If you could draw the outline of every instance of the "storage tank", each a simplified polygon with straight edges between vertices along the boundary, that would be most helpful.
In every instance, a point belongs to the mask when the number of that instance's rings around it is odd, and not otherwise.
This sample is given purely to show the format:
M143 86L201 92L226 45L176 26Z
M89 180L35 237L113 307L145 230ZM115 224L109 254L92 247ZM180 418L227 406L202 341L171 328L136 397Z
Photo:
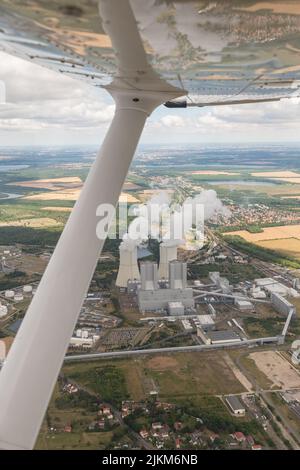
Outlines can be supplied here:
M17 301L22 301L24 298L22 294L17 294L14 296L14 300Z
M15 294L13 290L6 290L5 293L5 297L8 298L13 298Z
M26 293L32 293L32 286L30 285L26 285L24 286L23 287L23 292Z
M1 318L7 315L8 311L7 307L3 305L0 305L0 318Z

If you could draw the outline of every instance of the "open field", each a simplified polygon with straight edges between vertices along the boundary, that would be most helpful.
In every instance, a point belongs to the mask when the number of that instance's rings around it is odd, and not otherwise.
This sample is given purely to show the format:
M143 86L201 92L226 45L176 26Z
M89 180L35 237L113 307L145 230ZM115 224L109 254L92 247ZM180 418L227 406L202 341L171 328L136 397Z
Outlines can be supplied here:
M47 211L64 212L71 212L72 210L72 208L68 207L52 206L46 206L48 207L43 207L42 210Z
M297 199L295 200L300 199L300 195L295 195L297 196L282 196L282 199Z
M69 185L73 186L77 185L78 186L82 185L82 180L78 177L62 177L60 178L56 178L42 179L26 181L20 181L12 183L8 183L8 185L29 188L43 189L52 190L56 190L62 187L65 187Z
M296 224L294 225L289 225L263 228L262 232L255 233L251 233L245 230L236 231L232 232L227 232L226 235L235 235L239 236L243 238L248 242L255 243L267 240L289 239L291 238L300 239L300 224Z
M299 173L292 171L286 170L288 171L273 171L259 172L255 172L251 173L251 176L259 177L263 177L275 179L288 178L292 178L296 177L300 178L300 173Z
M59 190L48 192L42 193L38 193L26 196L22 199L29 200L45 201L50 200L75 201L77 200L80 194L81 190L81 188L73 188L71 189Z
M231 176L238 175L241 173L233 172L222 171L210 170L194 170L196 171L188 172L188 173L192 175L206 175L210 176L226 175Z
M6 222L0 222L0 227L16 226L21 227L37 228L52 227L56 227L61 226L61 223L53 219L46 217L42 218L40 218L24 219Z
M138 203L140 202L139 199L138 199L130 194L122 192L119 198L119 202L122 203L126 203L126 202L130 204Z
M300 260L300 240L295 238L281 238L283 239L265 240L256 243L258 245L268 249L274 250L285 255L295 258Z
M242 183L237 179L237 181L231 180L230 185L224 181L220 180L221 181L214 185L214 189L224 190L228 191L228 189L245 193L258 194L266 194L269 196L276 196L281 197L293 195L295 196L300 195L300 184L292 184L292 182L287 183L278 180L277 184L275 179L270 180L270 182L274 182L274 184L270 184L262 182L258 182L252 181L250 185L246 185Z
M272 382L272 388L280 388L284 389L295 388L300 388L300 375L294 367L276 351L262 351L260 352L255 352L250 354L249 357L251 359L255 362L255 366L266 376L268 380Z
M193 399L201 395L208 395L238 393L246 390L236 377L230 365L224 360L221 352L195 354L191 353L183 353L177 354L151 357L109 361L102 361L78 364L69 364L64 366L64 373L87 387L90 381L89 372L97 367L104 367L113 366L123 371L126 382L126 387L130 399L139 400L147 398L148 392L146 384L150 379L155 383L160 397L166 399L188 398Z
M186 397L201 394L236 393L245 389L240 382L235 376L232 370L224 360L222 354L217 353L213 354L209 353L202 356L191 353L185 353L183 354L173 355L172 357L158 356L146 360L144 364L148 376L150 376L158 386L159 395L168 399L171 397Z
M79 197L82 188L82 184L80 188L74 188L48 192L42 193L38 193L26 196L22 199L28 200L41 201L59 200L64 201L76 201ZM133 196L127 193L121 193L119 200L119 202L137 203L139 200Z
M299 173L292 171L274 171L272 172L255 172L250 174L252 175L250 176L267 178L272 180L285 182L289 183L300 184L300 173Z
M238 10L244 11L255 12L262 10L268 10L275 13L280 14L300 14L300 5L298 5L293 2L280 2L276 3L269 1L260 1L262 2L258 2L253 5L249 6L240 6L239 5Z

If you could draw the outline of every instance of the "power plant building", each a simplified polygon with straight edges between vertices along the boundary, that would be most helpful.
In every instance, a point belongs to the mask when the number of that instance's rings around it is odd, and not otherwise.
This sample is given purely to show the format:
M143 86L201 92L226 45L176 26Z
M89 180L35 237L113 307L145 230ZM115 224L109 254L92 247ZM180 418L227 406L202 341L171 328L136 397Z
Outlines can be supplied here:
M169 310L169 304L176 303L180 302L185 308L194 308L194 304L193 291L190 287L185 289L166 289L148 290L138 289L138 302L139 308L141 312L152 311Z
M178 302L171 301L173 302L168 302L168 312L170 316L179 316L184 315L184 306L182 302Z
M150 262L141 263L141 287L138 291L138 301L140 312L165 310L171 315L183 315L186 308L194 308L194 304L193 289L187 287L187 273L186 264L178 261L171 261L169 264L169 288L159 288L157 272L157 264Z
M223 293L228 294L230 293L232 289L231 287L228 279L219 275L221 274L218 272L209 272L209 278L217 287L221 289Z

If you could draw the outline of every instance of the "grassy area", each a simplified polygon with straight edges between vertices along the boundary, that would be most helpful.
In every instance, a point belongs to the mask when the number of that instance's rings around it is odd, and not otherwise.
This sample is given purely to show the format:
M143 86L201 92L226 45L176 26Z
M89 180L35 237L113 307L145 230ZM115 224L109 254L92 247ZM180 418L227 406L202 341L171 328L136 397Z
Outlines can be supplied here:
M253 280L261 276L260 272L257 268L250 264L234 264L230 262L224 262L216 264L189 264L188 268L189 278L192 279L196 279L208 277L209 272L218 271L223 275L227 277L231 283L235 284L244 280Z
M254 337L275 336L280 334L284 325L285 319L280 317L257 318L251 317L247 317L242 320L250 337Z
M67 376L98 393L109 401L129 398L138 400L147 398L149 392L145 384L151 380L155 383L159 392L159 396L165 399L178 399L182 398L196 400L201 395L227 393L238 393L244 391L243 387L223 359L220 352L204 353L181 353L170 356L150 356L133 359L117 359L113 361L97 361L81 364L69 364L64 366L64 371ZM112 388L119 388L113 391Z
M103 401L107 401L116 405L120 405L121 402L129 397L123 370L115 365L108 365L100 367L89 368L85 371L69 373L70 378L81 383L100 396Z

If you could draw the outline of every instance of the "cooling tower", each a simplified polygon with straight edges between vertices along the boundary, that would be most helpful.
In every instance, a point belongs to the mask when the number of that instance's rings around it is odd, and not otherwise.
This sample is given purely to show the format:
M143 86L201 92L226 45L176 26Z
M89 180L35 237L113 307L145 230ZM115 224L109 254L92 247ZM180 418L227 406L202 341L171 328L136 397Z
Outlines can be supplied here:
M156 290L158 287L158 279L157 268L157 264L152 262L143 262L145 263L141 263L141 289L144 290Z
M169 264L169 283L170 289L185 289L187 285L187 265L185 262L175 261L171 261Z
M171 244L167 242L164 242L160 244L160 253L159 274L159 279L168 279L169 273L169 263L172 261L177 259L177 245L175 244Z
M121 287L127 287L127 283L129 279L133 280L134 279L140 279L140 275L137 262L137 246L135 246L122 242L119 248L120 258L119 269L116 282L116 286Z

